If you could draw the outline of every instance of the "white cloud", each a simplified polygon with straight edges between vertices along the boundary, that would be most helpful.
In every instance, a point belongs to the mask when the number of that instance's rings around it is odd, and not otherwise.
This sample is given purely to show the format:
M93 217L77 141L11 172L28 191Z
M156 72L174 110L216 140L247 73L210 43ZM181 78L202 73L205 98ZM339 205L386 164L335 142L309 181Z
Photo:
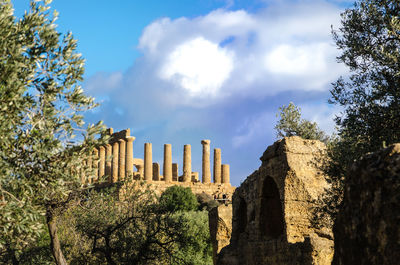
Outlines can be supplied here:
M318 103L319 104L314 104L300 105L302 113L302 117L309 120L317 123L320 129L321 129L329 135L335 132L335 124L334 120L335 116L339 114L342 110L342 108L338 106L324 104Z
M143 62L152 65L152 72L145 73L149 79L157 78L165 83L165 87L171 87L165 93L179 93L185 100L167 100L172 104L182 105L193 104L201 106L217 103L230 96L263 97L290 90L301 91L325 91L336 77L345 71L343 66L337 64L335 58L337 51L332 42L330 30L332 24L338 25L340 9L333 5L319 1L315 2L289 3L277 2L255 13L250 13L244 10L233 11L218 9L206 15L188 19L184 17L176 19L164 18L155 21L144 29L138 47L143 53Z
M170 54L162 67L160 74L161 79L177 82L180 86L189 91L191 97L192 96L215 95L224 82L229 76L233 67L233 55L225 49L218 46L218 44L208 41L201 37L197 38L184 43L179 46Z
M300 75L305 75L324 74L327 69L327 62L325 56L327 53L327 47L326 43L322 43L318 44L297 46L285 44L281 45L273 49L266 55L265 61L266 67L271 73L275 74Z

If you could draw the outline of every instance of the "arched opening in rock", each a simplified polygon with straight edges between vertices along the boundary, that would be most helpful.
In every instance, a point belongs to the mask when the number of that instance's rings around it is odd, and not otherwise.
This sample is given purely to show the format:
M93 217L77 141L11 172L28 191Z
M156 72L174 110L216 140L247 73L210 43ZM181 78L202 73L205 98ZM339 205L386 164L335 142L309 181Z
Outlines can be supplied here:
M279 191L275 182L271 177L267 176L264 181L262 189L261 207L260 211L259 226L261 234L268 237L276 238L280 236L283 232L284 228L283 214L282 207L279 194Z
M240 234L246 230L247 222L247 204L244 199L240 197L238 213L238 230Z

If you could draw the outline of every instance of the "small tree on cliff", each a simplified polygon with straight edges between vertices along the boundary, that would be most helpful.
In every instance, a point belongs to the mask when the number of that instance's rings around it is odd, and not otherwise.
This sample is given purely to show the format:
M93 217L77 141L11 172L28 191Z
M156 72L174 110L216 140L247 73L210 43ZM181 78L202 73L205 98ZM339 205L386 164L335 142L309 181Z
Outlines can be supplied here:
M45 216L51 240L52 251L57 264L66 264L57 235L56 219L76 190L80 188L80 177L77 173L82 166L82 159L90 153L95 143L94 136L101 131L101 124L89 125L85 130L82 113L95 106L93 99L84 95L79 83L82 79L84 60L75 50L77 45L71 34L63 36L56 31L54 22L58 13L50 14L48 4L52 1L32 1L28 12L18 21L13 15L13 10L10 1L0 0L0 152L0 226L2 230L0 236L0 258L11 260L14 264L18 264L18 251L32 241L42 230L43 216ZM82 133L82 141L73 140L76 133ZM75 169L75 173L70 171L71 167Z
M282 137L299 136L305 139L319 140L323 142L327 142L328 138L324 132L320 130L316 122L311 122L307 120L301 118L301 109L290 102L288 106L284 105L278 109L280 112L276 115L280 118L275 126L275 130L277 131L277 136Z

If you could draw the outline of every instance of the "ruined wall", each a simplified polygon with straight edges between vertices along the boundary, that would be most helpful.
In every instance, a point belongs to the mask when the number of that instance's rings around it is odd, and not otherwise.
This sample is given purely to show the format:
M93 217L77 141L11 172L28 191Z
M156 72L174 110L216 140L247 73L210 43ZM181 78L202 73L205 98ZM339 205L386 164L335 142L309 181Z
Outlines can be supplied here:
M248 177L234 193L233 198L233 222L232 237L229 246L223 248L217 258L217 264L302 264L330 264L333 254L332 232L326 228L316 229L311 225L313 202L320 195L324 193L324 189L329 187L321 173L317 170L315 165L319 160L321 153L325 148L324 144L318 141L304 140L299 137L289 137L281 140L268 147L261 158L262 163L261 167Z
M217 255L223 247L229 245L231 237L232 231L232 204L223 204L213 208L209 212L209 223L210 235L212 243L213 249L213 259L214 265L216 262Z
M334 226L335 248L335 254L333 264L400 264L400 258L400 144L396 144L378 152L366 155L352 166L345 181L344 196L343 204L340 210Z

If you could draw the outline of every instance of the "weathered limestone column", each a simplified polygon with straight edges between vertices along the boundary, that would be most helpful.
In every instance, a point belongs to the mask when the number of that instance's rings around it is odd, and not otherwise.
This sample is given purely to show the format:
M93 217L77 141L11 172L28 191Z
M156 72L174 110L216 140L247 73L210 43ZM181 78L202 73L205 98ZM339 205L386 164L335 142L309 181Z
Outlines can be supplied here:
M100 158L99 167L99 178L102 178L105 174L105 150L104 146L100 146L99 149L99 160Z
M112 150L113 157L112 160L112 181L113 183L118 181L118 176L119 170L118 170L119 152L119 144L117 141L113 143Z
M122 139L120 139L118 140L119 144L119 162L118 164L119 180L124 180L125 176L126 168L125 169L126 160L125 162L126 148L126 141Z
M191 145L184 145L184 149L183 166L183 182L190 182L191 180L191 175L192 171L191 166Z
M159 181L160 179L160 165L157 163L153 163L153 180L155 181Z
M210 183L211 181L210 161L210 140L202 140L201 143L203 145L202 164L202 182L205 183Z
M172 180L172 149L171 144L164 144L164 158L163 173L165 182L171 182Z
M108 177L109 182L112 182L112 178L111 174L112 168L112 160L111 162L112 154L112 146L110 144L106 144L105 149L105 156L106 162L105 169L105 173Z
M93 164L92 162L93 170L93 176L90 176L88 180L89 183L93 183L98 177L98 168L99 164L98 157L98 149L94 148L93 153Z
M178 165L177 163L173 163L172 166L172 180L174 181L178 181Z
M85 184L86 176L85 172L87 168L87 160L84 160L82 164L82 168L80 170L81 184Z
M229 185L230 181L230 169L229 164L222 164L221 168L222 174L222 183L228 183Z
M126 172L127 176L132 176L133 174L133 142L135 139L135 137L131 136L126 137L127 140L126 145Z
M219 148L215 148L214 151L214 166L213 170L214 170L213 174L214 178L214 183L221 183L221 149Z
M151 181L153 177L153 172L152 153L152 144L150 143L145 143L144 146L144 180L149 181Z
M85 181L84 185L85 184L89 183L89 181L91 178L93 174L92 166L93 167L92 157L90 154L87 161L88 172L89 174L85 177Z

